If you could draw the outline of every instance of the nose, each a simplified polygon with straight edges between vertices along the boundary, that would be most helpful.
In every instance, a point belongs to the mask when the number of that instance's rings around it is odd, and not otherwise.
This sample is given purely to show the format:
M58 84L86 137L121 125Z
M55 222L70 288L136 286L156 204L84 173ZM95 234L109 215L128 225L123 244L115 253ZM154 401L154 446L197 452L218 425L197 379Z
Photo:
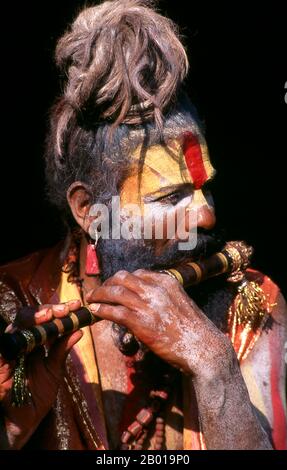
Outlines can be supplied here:
M186 226L190 225L189 211L196 211L196 220L195 218L194 223L196 222L197 227L205 229L210 230L214 227L216 223L216 219L215 212L213 205L213 201L212 199L208 202L204 194L201 190L194 191L194 196L192 201L186 213ZM191 226L187 229L190 230Z
M200 207L197 211L198 222L197 225L199 228L203 228L207 230L211 230L215 225L216 224L216 220L214 208L209 206L207 204L205 205Z

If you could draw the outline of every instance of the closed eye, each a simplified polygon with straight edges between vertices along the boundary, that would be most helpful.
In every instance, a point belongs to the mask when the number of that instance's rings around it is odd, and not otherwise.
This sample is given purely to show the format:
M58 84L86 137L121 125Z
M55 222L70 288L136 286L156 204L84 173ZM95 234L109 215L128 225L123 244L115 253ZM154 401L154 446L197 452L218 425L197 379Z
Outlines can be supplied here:
M169 193L156 198L153 202L159 202L163 204L168 204L175 205L185 198L191 196L193 193L193 187L189 184L185 185L182 185L180 188Z
M155 202L167 203L169 204L176 205L184 197L186 197L180 192L176 191L167 195L162 196L156 199Z

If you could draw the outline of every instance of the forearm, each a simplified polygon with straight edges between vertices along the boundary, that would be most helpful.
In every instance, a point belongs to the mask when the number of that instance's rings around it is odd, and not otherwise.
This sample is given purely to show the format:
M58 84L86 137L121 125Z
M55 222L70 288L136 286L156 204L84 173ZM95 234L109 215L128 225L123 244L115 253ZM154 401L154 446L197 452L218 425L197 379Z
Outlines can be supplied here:
M195 377L193 381L196 393L198 403L200 423L206 444L208 449L245 450L250 450L273 449L267 436L254 412L238 363L234 354L234 359L230 361L225 370L213 377L206 379Z

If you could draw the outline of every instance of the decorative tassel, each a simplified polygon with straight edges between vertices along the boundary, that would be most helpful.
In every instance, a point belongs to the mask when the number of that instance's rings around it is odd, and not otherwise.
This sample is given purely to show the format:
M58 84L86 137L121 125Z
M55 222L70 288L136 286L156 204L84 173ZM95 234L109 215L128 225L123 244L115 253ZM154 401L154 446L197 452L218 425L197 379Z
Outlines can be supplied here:
M23 355L18 358L13 377L12 401L12 406L17 407L21 407L25 405L31 397L31 395L26 382L25 365L25 356Z
M266 297L264 292L261 288L257 283L253 281L249 281L244 277L243 280L239 283L238 288L238 293L234 301L234 309L238 324L247 325L251 328L253 328L257 326L266 313L267 307L267 302Z
M100 274L100 270L99 263L96 251L96 246L93 244L88 244L87 246L86 261L86 271L85 271L87 275L96 275Z
M227 244L227 252L232 260L233 268L232 272L228 279L229 282L236 284L238 292L235 298L232 308L237 325L247 326L250 329L255 328L260 324L260 320L264 317L268 309L267 300L264 292L256 282L247 280L245 276L245 271L250 263L250 259L253 253L253 249L238 241L234 241Z

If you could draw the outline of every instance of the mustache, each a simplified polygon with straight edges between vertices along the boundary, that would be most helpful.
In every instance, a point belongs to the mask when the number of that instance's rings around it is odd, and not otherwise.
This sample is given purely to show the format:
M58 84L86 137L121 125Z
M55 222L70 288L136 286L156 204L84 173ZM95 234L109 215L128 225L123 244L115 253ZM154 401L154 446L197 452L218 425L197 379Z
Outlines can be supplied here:
M186 261L197 261L209 257L217 252L222 251L226 243L223 229L214 229L212 230L198 229L197 240L196 246L193 249L184 251L179 250L178 245L180 241L176 242L170 247L160 256L155 260L154 269L159 269L171 267L172 265Z
M160 255L155 255L155 247L151 241L139 240L111 240L113 239L104 240L100 239L97 247L102 263L102 279L103 281L115 274L118 271L123 269L132 272L138 269L159 270L167 268L188 260L196 261L200 259L208 257L217 252L222 250L225 244L223 229L216 228L212 230L198 229L197 242L195 248L185 251L181 251L178 246L181 241L175 241L167 246Z

